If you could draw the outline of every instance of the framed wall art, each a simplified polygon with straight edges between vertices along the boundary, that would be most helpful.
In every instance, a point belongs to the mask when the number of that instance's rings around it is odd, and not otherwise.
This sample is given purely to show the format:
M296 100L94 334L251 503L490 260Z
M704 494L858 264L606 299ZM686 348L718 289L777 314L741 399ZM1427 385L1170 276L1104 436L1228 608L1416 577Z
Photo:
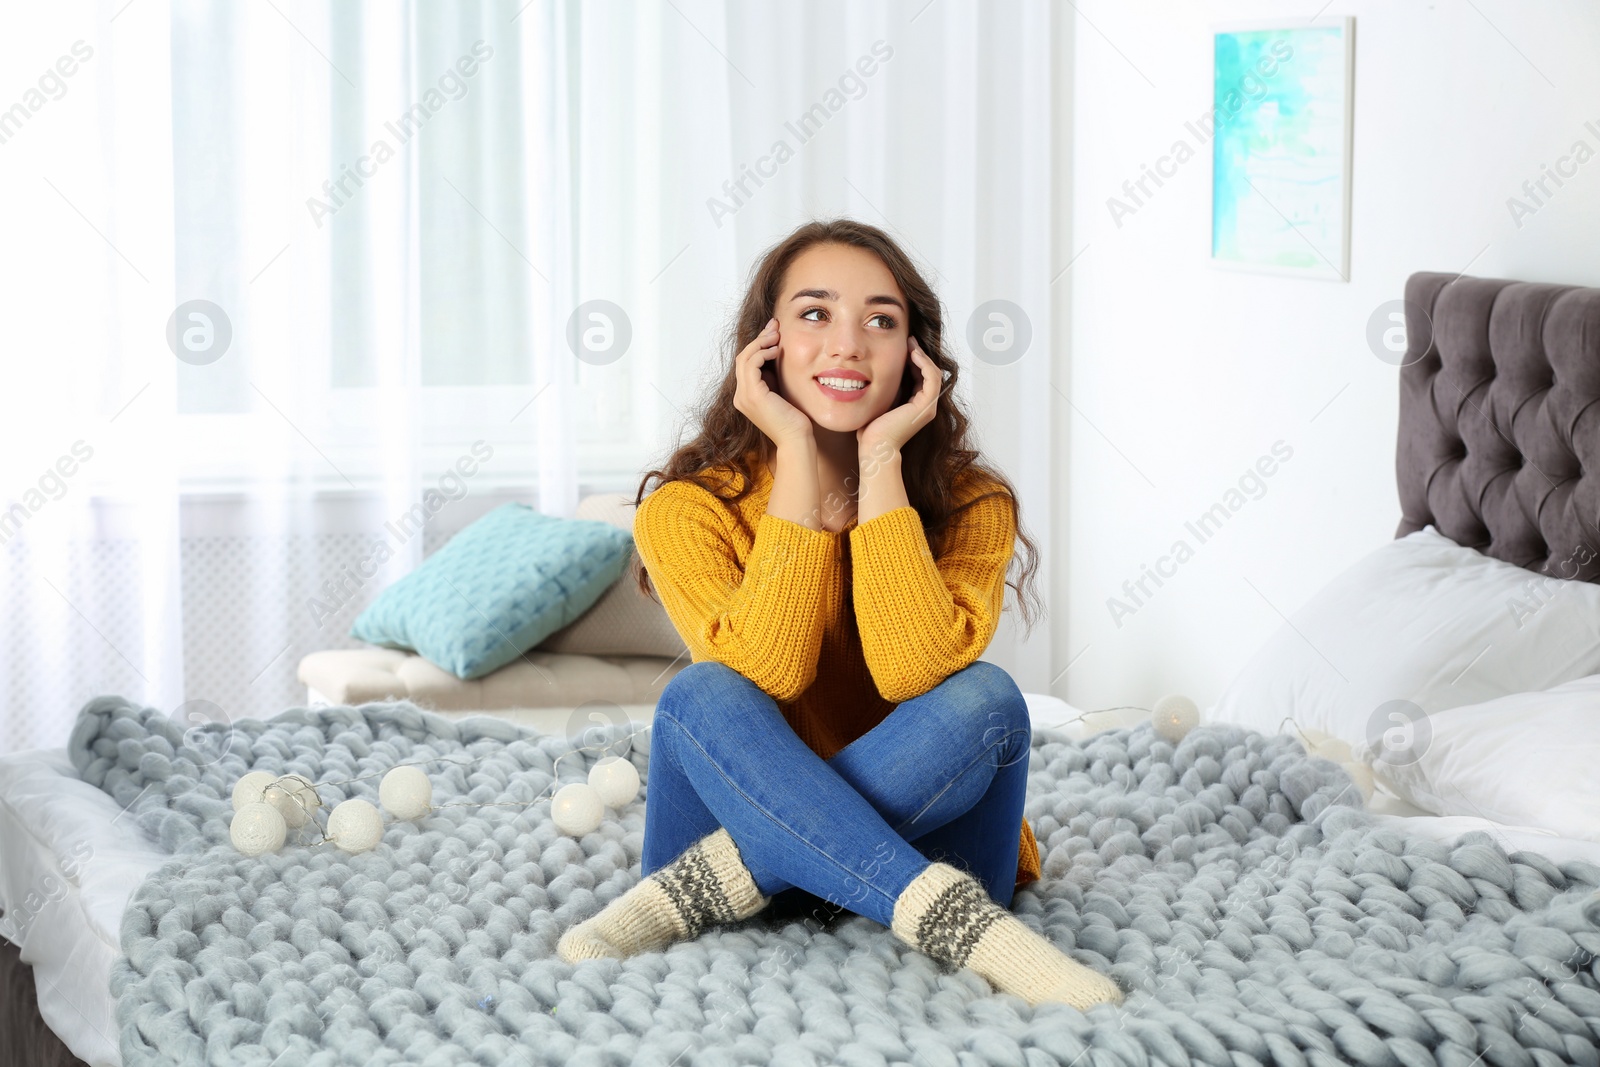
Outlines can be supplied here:
M1213 24L1212 132L1211 262L1219 267L1345 281L1349 278L1350 193L1353 127L1354 17L1340 16L1309 21L1285 20Z

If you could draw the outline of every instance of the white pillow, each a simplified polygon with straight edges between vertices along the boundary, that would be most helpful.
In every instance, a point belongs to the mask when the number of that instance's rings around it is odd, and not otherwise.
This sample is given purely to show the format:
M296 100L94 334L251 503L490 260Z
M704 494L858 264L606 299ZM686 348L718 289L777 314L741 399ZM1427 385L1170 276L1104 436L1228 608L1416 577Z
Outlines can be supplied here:
M1318 730L1355 745L1433 713L1516 693L1541 690L1600 671L1600 585L1544 576L1458 545L1429 526L1383 545L1328 582L1265 643L1205 714L1203 720L1238 723L1270 734L1293 729L1282 721L1288 715L1303 731Z
M1431 735L1424 743L1406 746L1400 763L1390 762L1380 741L1356 747L1355 757L1372 764L1376 779L1397 796L1435 814L1479 817L1506 824L1537 827L1567 837L1600 841L1600 682L1600 675L1589 675L1540 692L1516 693L1481 703L1433 712L1427 720Z

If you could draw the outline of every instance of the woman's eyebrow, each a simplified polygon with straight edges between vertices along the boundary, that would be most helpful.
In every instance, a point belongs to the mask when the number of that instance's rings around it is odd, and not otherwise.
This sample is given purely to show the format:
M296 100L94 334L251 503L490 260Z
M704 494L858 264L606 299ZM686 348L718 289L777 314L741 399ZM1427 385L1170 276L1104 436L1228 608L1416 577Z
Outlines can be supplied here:
M811 288L798 291L792 296L790 302L807 298L836 301L840 300L838 292L828 289ZM866 299L865 303L869 305L888 304L900 309L904 314L905 310L903 303L897 298L891 295L874 295Z

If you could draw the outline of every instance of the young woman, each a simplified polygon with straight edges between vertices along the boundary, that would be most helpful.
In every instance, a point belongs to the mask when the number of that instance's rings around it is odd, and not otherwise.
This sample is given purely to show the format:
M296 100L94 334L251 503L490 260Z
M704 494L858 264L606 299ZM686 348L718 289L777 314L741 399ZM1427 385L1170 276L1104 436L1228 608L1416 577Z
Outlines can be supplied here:
M653 716L641 882L562 936L557 951L568 961L657 950L715 924L747 919L778 899L786 910L819 899L875 920L946 968L970 967L1003 992L1086 1007L1122 999L1114 981L1074 962L1009 911L1014 888L1040 878L1039 850L1023 813L1031 735L1025 700L1005 671L978 659L995 633L1017 539L1030 555L1016 588L1020 601L1037 565L1036 549L1020 528L1012 485L967 446L967 419L952 395L959 368L944 350L942 310L934 293L894 241L876 227L841 219L804 225L762 257L738 314L732 365L702 414L699 434L641 481L634 527L644 593L654 588L694 659L665 686Z

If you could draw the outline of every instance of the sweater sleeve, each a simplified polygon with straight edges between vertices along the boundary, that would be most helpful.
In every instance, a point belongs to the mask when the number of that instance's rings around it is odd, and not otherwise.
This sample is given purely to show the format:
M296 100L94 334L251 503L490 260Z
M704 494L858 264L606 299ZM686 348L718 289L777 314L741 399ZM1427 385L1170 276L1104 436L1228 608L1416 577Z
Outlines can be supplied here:
M896 704L927 692L952 674L979 659L996 631L1003 605L1006 570L1014 551L1015 529L1007 496L997 495L981 500L955 517L941 557L935 560L917 511L908 504L875 517L850 530L853 600L864 657L880 694Z
M746 676L777 701L793 701L815 678L823 633L822 599L827 568L834 565L835 545L830 534L766 513L756 523L754 540L742 565L738 559L729 529L733 522L726 504L698 484L670 480L648 495L637 510L634 523L635 546L669 617L696 661L716 660Z

